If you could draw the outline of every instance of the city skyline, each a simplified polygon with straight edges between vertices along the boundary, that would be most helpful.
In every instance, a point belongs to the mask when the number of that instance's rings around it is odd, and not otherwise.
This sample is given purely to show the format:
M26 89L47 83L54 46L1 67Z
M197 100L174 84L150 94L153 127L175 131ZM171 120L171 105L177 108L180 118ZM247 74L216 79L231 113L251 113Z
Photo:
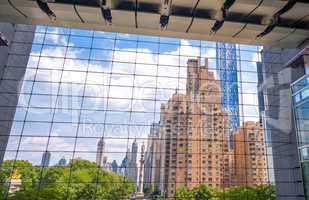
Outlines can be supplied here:
M48 27L37 27L31 54L24 79L11 133L6 159L12 158L18 160L22 157L34 165L55 166L66 166L74 160L82 161L87 160L93 162L100 169L127 177L132 180L137 192L143 180L145 188L152 186L163 195L172 197L179 188L184 186L192 188L206 182L212 188L222 189L233 185L233 172L229 169L234 163L233 153L229 147L231 131L237 129L234 125L235 113L227 109L228 106L241 106L242 111L246 111L245 116L239 116L243 122L254 119L258 121L259 117L255 100L256 83L234 79L227 82L219 73L225 70L217 65L216 43L181 39L158 38L159 43L148 42L148 36L139 36ZM240 95L245 101L240 105L238 100L221 98L226 94L228 83L236 83L243 86L241 91L232 90L236 96ZM233 66L234 73L253 74L255 61L251 66ZM247 47L256 48L247 59L258 59L258 47ZM142 151L142 144L146 145L144 160L140 162ZM107 46L100 46L101 41L106 41ZM14 148L18 148L18 153L14 155ZM172 146L176 140L176 149ZM51 57L49 51L55 52ZM158 50L153 48L157 44ZM145 166L140 166L144 162Z
M151 87L148 89L136 88L135 92L137 100L132 104L134 123L142 122L143 126L135 127L133 125L131 132L136 135L128 136L131 141L137 136L141 136L145 140L147 137L151 123L159 120L159 112L155 116L151 113L153 109L154 102L142 100L138 99L144 99L153 98L154 96L155 89L150 89L153 87L161 87L164 85L169 86L164 89L157 91L158 101L161 102L167 101L167 99L174 91L177 87L180 94L185 92L185 77L185 67L171 67L167 69L168 76L175 77L174 71L181 78L172 86L169 77L159 79L160 86L156 86L151 77L147 76L138 76L136 80L138 84L142 84L146 83L145 87ZM166 63L161 67L166 69L165 64L176 65L177 61L180 57L171 56L174 54L184 54L209 57L209 69L215 73L217 69L215 63L215 49L210 46L216 43L205 42L205 45L209 45L210 47L203 50L196 46L194 46L194 41L184 40L178 40L181 45L175 43L172 39L168 39L172 45L167 45L163 49L164 52L160 56L161 64ZM95 123L103 123L104 118L110 119L107 123L113 124L112 126L108 125L93 125L81 124L79 129L81 133L78 135L87 134L84 136L101 137L100 130L105 130L106 134L104 134L107 138L111 138L115 134L121 138L126 138L127 132L125 126L121 126L119 122L121 120L129 124L129 116L125 117L122 113L113 112L106 114L103 112L98 112L90 111L94 114L97 114L102 116L100 121L93 121L91 115L87 115L87 119ZM123 97L132 95L132 92L128 93L125 87L121 87L111 86L110 90L118 93L116 94L110 93L109 95L114 98L109 98L109 105L110 109L128 110L130 106L130 100L122 99ZM48 27L48 37L45 39L48 44L56 44L63 45L69 40L66 36L68 29L63 29L51 27ZM248 106L244 105L242 106L247 114L243 117L248 118L248 120L256 119L257 111L253 110L251 105L255 105L256 101L254 95L246 92L242 94L248 102ZM122 143L115 143L117 140L109 139L105 139L109 147L106 152L118 152L120 147L122 152L126 152L126 144ZM58 137L51 141L56 144L50 145L50 151L57 150L56 145L63 146L67 151L72 149L69 139L63 140ZM74 113L65 113L68 111L64 110L59 115L59 120L68 121L65 116L69 114L69 121L73 123L71 127L67 127L68 133L70 133L78 128L75 126ZM65 66L75 67L74 69L84 64L79 60L77 61L73 58L79 56L82 52L76 53L73 48L72 57ZM127 80L131 75L120 75L120 74L111 79L116 81L113 85L122 85L126 82L131 82ZM144 60L151 62L156 62L151 53L153 49L149 49L145 48L140 50L144 56ZM78 106L78 98L63 99L62 107ZM96 109L100 109L107 104L105 102L99 101L95 98L89 99L91 104ZM151 68L143 63L143 66L136 68L136 73L140 70L139 74L144 74L146 75L153 71L145 70ZM45 145L45 140L33 140L30 138L25 138L25 143L40 145ZM34 42L36 43L43 40L42 27L37 27L37 31ZM30 59L28 65L30 68L37 62L35 59L38 54L36 48L33 47L33 55ZM67 75L66 79L71 82L73 87L78 86L76 89L80 88L78 84L78 79L72 75ZM48 46L50 51L54 51L56 55L61 55L65 52L59 47ZM56 122L52 130L51 135L56 137L63 134L61 129L57 129ZM47 66L55 66L50 58L43 58L41 60L47 71ZM110 70L110 68L106 68L100 69L101 66L94 63L89 66L95 71ZM123 73L127 64L118 63L113 70L119 70ZM95 150L86 145L82 145L77 147L83 151L95 152ZM99 94L104 87L97 86L91 89L92 93L88 94ZM55 80L55 74L45 74L42 78L47 81L48 80ZM129 41L135 38L132 35L118 34L123 38ZM89 31L79 30L74 30L77 34L90 35ZM22 115L23 111L18 110L15 117L16 120L22 119ZM244 89L255 91L257 89L246 84L244 84ZM117 156L116 161L120 163L124 155L119 155L116 153L112 156ZM33 96L32 100L34 104L42 99L37 96ZM101 83L101 79L95 76L94 77L93 83ZM136 111L145 111L144 118L141 118ZM128 53L131 52L130 48L124 46L120 46ZM252 53L252 57L247 59L257 60L258 56ZM123 53L123 60L129 60L128 55ZM159 111L159 103L156 103L155 111ZM26 73L26 79L32 79L29 73ZM71 88L67 88L69 93L76 92ZM42 56L46 55L46 50L43 49L41 54ZM112 36L113 37L111 33L105 33L107 38ZM72 46L80 46L72 42ZM88 102L84 102L84 105L88 107ZM40 130L41 126L37 126L36 130ZM24 101L19 101L21 102L20 106L23 106ZM59 32L65 35L58 35ZM181 59L183 64L186 61ZM28 125L26 128L32 129ZM9 142L14 145L14 141ZM93 157L90 153L88 157ZM42 133L46 131L42 129ZM21 100L25 99L22 96ZM14 128L11 132L14 133ZM34 122L32 127L36 124ZM53 163L57 162L52 160ZM72 134L66 134L69 136ZM179 73L176 71L180 70ZM35 163L39 161L38 159Z

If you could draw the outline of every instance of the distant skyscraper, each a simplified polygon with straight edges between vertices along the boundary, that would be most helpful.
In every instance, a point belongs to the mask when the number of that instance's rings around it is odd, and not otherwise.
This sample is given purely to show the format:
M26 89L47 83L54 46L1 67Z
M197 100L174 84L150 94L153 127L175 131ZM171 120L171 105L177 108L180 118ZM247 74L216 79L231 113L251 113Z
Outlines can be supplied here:
M136 185L137 183L137 179L138 178L137 176L138 174L137 161L138 145L138 143L137 145L136 138L132 144L132 146L130 156L128 168L128 175L132 180Z
M238 84L237 67L236 46L235 44L221 43L216 43L216 55L217 69L217 73L220 79L221 89L221 95L222 111L228 111L229 113L230 126L231 130L235 130L239 127L240 123L239 112L239 101Z
M43 154L41 164L41 166L45 167L49 166L51 155L52 154L48 151L45 151Z
M113 160L112 165L111 163L112 170L114 173L118 173L118 165L116 161L117 160Z
M67 163L66 159L63 157L59 160L57 165L60 166L65 166Z
M131 149L127 149L126 155L125 155L124 159L123 159L121 164L120 167L120 171L119 169L121 175L128 177L128 171L130 156L129 157L130 153L129 154L130 150Z
M97 147L96 162L97 165L101 167L104 167L104 157L105 143L103 138L101 138L98 142Z
M159 137L160 125L159 123L154 123L151 125L150 132L148 137L148 141L146 149L144 167L144 188L151 188L157 191L159 190L160 178L160 154L161 156L160 147L160 141Z

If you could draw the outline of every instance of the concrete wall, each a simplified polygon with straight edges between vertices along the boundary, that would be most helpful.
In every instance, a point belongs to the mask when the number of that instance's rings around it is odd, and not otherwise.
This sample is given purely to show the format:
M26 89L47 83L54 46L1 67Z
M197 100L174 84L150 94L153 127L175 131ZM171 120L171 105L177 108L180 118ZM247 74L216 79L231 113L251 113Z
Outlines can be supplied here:
M10 132L14 117L23 78L26 68L31 50L32 43L34 35L35 26L23 25L14 25L6 23L0 23L0 31L9 39L10 43L9 47L1 46L0 49L0 164L2 163L6 149Z
M304 69L300 66L290 66L286 67L286 64L301 50L297 49L288 49L266 48L262 52L264 82L262 87L267 98L265 103L266 109L265 113L271 134L272 144L274 170L277 194L277 200L304 200L301 180L300 165L298 157L296 132L294 129L294 122L291 104L291 99L290 84L296 80L304 74Z

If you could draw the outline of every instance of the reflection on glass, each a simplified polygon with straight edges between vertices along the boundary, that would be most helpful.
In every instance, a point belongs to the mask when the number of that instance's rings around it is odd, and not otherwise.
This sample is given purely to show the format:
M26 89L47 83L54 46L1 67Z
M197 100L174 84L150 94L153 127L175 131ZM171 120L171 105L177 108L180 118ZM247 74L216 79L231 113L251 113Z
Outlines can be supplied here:
M1 199L124 199L135 198L141 189L145 199L165 198L190 199L211 199L239 199L246 192L246 200L253 199L258 195L269 200L275 199L275 191L268 176L263 125L259 121L256 62L260 60L258 48L253 46L232 45L234 53L228 50L220 52L215 42L126 34L112 33L52 27L38 26L34 35L31 54L22 83L19 99L5 152L0 177L3 183L0 191ZM17 72L13 66L8 66L5 81L18 81Z

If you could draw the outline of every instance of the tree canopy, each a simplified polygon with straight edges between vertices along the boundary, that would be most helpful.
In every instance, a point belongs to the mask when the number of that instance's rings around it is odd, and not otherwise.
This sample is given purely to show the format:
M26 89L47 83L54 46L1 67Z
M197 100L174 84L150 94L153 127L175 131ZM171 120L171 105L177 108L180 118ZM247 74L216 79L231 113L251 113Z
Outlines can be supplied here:
M95 163L85 160L73 160L65 166L57 166L47 167L33 166L29 161L16 160L15 162L11 160L8 160L3 163L0 173L0 178L2 182L0 190L1 194L0 199L8 198L10 200L34 200L32 199L41 200L61 200L65 199L74 200L103 199L109 199L114 200L125 199L130 196L134 190L134 185L132 181L127 178L112 172L106 171L98 167ZM12 194L8 194L8 189L5 183L10 179L12 171L15 170L20 176L22 183L17 192Z
M223 190L216 190L211 188L206 184L202 184L198 186L191 189L185 188L181 188L177 189L174 198L176 200L197 200L195 199L202 200L275 200L276 198L274 186L270 185L249 186L245 187L235 187L227 188Z

